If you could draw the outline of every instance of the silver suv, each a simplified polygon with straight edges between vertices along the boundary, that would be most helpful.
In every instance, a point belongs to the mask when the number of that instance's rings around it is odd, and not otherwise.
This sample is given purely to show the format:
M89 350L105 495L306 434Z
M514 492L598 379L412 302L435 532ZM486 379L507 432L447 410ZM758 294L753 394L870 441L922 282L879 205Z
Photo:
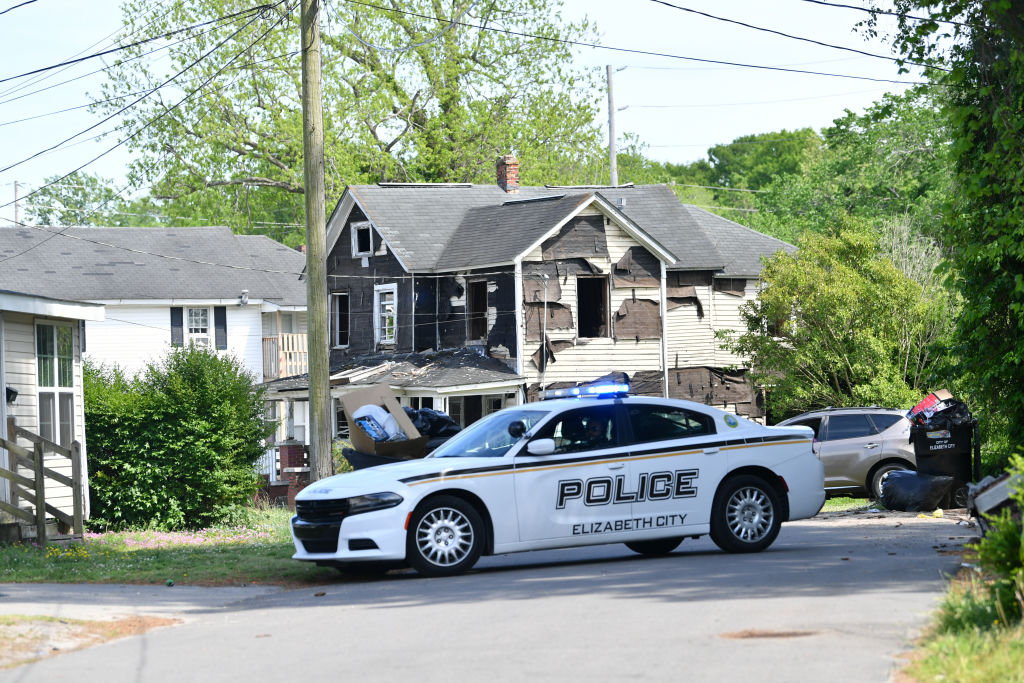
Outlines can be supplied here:
M909 443L910 423L904 411L877 407L855 407L851 408L827 408L807 412L779 423L779 425L805 425L815 430L817 442L816 451L825 468L825 487L830 494L867 492L871 498L880 499L882 482L893 470L917 470L913 446Z

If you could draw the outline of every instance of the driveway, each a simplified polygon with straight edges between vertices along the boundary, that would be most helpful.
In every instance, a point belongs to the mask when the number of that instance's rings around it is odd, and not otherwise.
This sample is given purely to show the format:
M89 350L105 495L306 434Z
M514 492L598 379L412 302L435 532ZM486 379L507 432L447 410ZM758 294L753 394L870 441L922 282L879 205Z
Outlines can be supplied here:
M963 543L975 536L962 515L949 510L943 518L919 517L914 513L833 513L786 525L770 550L755 555L725 555L706 539L685 541L675 553L663 558L640 558L620 545L483 558L474 573L449 579L424 579L402 571L377 580L340 579L326 586L288 591L264 587L234 588L0 585L0 614L42 613L64 617L111 618L121 615L175 618L180 624L0 671L0 681L102 680L106 681L223 680L341 679L443 681L466 679L719 680L745 677L759 681L886 681L944 593L947 576L958 570Z

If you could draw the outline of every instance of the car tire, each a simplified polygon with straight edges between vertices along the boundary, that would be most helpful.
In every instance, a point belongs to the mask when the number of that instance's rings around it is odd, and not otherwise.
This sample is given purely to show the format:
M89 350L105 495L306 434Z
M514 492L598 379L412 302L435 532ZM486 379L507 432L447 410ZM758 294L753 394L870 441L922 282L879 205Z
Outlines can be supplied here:
M759 552L770 546L777 536L781 526L781 506L776 490L761 477L754 475L739 475L726 480L717 491L712 508L710 531L711 538L722 550L732 553Z
M639 554L647 556L661 556L670 553L678 547L684 539L684 537L672 537L651 540L626 542L625 545L631 550Z
M419 574L430 577L452 576L469 570L478 560L484 546L484 524L480 515L472 505L460 498L442 495L431 498L420 505L412 515L407 534L407 561Z
M911 469L898 463L885 463L877 468L873 473L867 486L869 498L876 501L881 501L882 497L882 485L889 474L895 471L906 471Z

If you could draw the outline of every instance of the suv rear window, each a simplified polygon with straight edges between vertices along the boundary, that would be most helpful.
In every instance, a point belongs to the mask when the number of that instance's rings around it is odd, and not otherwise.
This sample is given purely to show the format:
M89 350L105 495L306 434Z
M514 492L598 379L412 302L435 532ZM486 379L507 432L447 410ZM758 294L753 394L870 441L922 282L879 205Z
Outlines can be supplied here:
M903 416L898 414L882 413L873 413L869 415L879 432L884 431L897 422L903 419Z
M826 435L824 440L829 441L869 436L877 432L866 415L860 414L849 414L847 415L829 415Z

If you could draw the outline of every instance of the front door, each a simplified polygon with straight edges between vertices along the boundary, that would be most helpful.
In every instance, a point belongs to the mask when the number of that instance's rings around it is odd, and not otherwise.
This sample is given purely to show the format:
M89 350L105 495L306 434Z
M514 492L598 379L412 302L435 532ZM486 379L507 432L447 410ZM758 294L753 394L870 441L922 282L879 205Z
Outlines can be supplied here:
M531 455L524 449L515 458L515 496L521 541L542 541L546 539L589 538L600 529L621 527L631 516L631 500L623 498L622 491L628 487L627 453L621 442L619 425L616 419L616 405L608 403L594 404L568 410L551 419L539 430L534 439L552 438L557 446L554 453L542 456Z

